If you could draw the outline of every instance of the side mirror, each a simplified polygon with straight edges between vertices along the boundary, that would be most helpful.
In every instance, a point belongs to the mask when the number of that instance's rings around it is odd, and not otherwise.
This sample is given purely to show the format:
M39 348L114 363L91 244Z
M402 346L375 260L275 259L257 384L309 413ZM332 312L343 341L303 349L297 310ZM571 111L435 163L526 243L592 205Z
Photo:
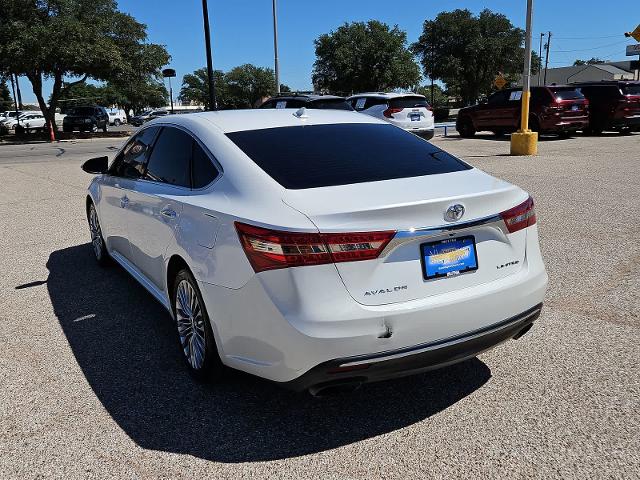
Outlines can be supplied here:
M108 169L108 156L103 156L90 159L83 163L82 170L88 173L93 174L102 174L107 173Z

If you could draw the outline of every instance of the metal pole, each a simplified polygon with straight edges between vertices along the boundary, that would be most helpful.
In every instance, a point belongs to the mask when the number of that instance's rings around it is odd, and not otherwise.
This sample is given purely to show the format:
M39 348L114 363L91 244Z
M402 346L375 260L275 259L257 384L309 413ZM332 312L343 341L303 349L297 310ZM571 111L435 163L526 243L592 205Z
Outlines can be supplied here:
M175 113L174 112L173 98L172 94L172 90L171 77L169 77L170 94L170 98L171 114Z
M549 58L549 54L551 38L551 33L549 30L548 35L548 37L546 47L546 55L544 73L544 85L546 85L547 81L547 71Z
M217 110L217 103L215 91L215 80L213 74L213 69L211 48L210 31L207 0L202 0L203 19L204 25L205 41L205 45L207 61L208 85L208 95L209 101L208 110Z
M537 83L538 86L540 86L541 74L541 67L542 67L541 63L541 59L543 44L543 38L545 34L541 32L540 36L539 49L539 56L540 62L538 66Z
M14 80L13 74L10 74L10 77L13 95L14 102L16 115L16 119L19 125L18 112L18 105Z
M280 94L280 80L279 69L278 46L278 41L277 18L277 4L276 0L272 0L273 22L274 48L274 60L275 72L276 92Z
M533 0L527 0L526 36L525 37L525 53L523 77L523 83L521 117L521 131L526 133L529 129L528 121L529 111L530 87L531 57L531 49L532 37L531 33L532 19L532 6Z

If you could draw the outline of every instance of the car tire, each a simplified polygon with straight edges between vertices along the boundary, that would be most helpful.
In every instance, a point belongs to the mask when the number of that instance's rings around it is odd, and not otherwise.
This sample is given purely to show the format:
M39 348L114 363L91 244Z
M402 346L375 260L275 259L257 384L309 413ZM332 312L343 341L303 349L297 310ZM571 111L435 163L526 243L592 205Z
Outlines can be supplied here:
M90 128L90 132L95 133L98 131L98 127L97 124L92 124Z
M567 139L571 137L571 135L575 132L567 131L562 131L557 135L562 139Z
M464 138L470 138L474 136L476 132L475 128L472 121L470 117L464 117L457 122L456 128L460 136Z
M95 259L100 266L108 266L110 258L102 234L97 211L93 203L91 201L87 215L91 237L91 241Z
M506 134L507 133L503 130L496 130L491 133L495 134L493 135L499 138L504 137Z
M107 133L108 131L108 122L105 122L105 123L103 127L103 133Z
M203 299L196 281L190 271L186 268L179 271L173 281L171 304L176 324L177 335L183 358L191 375L198 381L205 382L216 380L223 374L224 368L219 356L210 322Z
M540 133L540 125L538 120L536 116L531 116L529 119L529 130Z
M73 131L72 129L67 127L63 127L63 132L65 133L69 133Z
M114 125L115 127L119 127L121 125L121 121L119 119L115 119L114 121Z

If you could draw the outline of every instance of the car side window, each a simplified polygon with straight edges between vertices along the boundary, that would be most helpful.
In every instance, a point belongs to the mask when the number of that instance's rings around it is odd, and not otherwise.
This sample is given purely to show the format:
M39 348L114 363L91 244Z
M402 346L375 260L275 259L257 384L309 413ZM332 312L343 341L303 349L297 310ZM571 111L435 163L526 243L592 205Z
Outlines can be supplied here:
M353 99L351 103L352 103L352 107L359 111L364 109L367 98L365 97L358 97L360 98Z
M145 166L150 150L150 148L160 129L159 127L150 127L143 130L133 137L121 152L116 157L109 170L110 175L128 178L138 178L143 175Z
M197 189L205 187L211 183L219 174L218 170L200 145L193 139L192 161L191 166L192 188Z
M190 187L190 166L193 140L191 136L185 132L179 129L171 127L164 127L160 133L149 158L146 171L145 178L153 181L165 183L172 185L186 187Z

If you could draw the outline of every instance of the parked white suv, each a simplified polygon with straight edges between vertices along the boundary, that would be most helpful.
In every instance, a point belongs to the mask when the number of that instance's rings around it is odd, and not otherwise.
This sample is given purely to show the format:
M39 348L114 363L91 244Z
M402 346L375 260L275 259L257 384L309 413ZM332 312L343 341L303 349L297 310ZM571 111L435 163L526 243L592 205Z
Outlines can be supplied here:
M110 125L119 126L127 123L127 118L124 110L120 109L108 109L107 112L109 117L109 121Z
M423 95L412 93L393 93L371 92L358 94L350 97L347 100L357 112L363 113L389 122L399 127L416 134L428 140L434 136L434 119L431 107Z

